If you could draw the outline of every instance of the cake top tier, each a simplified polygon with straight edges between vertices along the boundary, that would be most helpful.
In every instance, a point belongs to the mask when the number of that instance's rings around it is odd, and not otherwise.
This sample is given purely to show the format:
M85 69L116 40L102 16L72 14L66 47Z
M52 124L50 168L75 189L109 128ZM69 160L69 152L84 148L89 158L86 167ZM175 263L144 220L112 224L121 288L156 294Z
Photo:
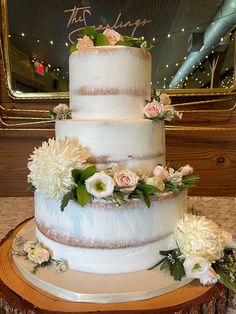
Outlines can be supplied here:
M146 42L141 38L137 45L137 40L129 45L125 40L121 41L122 36L111 30L110 36L99 33L99 40L96 40L96 34L90 37L85 34L83 38L79 38L76 47L74 44L69 60L70 84L70 106L72 110L72 117L83 119L103 119L126 118L143 118L143 109L145 105L145 101L150 99L151 89L151 56L147 49L142 49L138 47ZM109 44L94 46L102 39ZM95 38L93 43L91 38ZM115 35L118 42L114 39Z

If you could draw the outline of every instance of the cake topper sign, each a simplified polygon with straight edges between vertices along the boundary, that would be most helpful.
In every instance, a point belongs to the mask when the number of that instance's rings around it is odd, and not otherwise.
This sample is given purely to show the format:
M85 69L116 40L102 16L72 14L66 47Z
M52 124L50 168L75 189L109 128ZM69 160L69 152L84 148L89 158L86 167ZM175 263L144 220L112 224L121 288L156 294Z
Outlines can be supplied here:
M68 28L73 25L77 25L78 27L69 33L68 38L71 43L73 43L73 37L82 30L83 30L85 26L89 25L88 20L92 15L92 11L90 6L79 7L75 6L73 8L65 10L64 13L69 13L69 17L67 25L67 29ZM119 12L118 16L113 24L108 24L104 25L102 24L95 26L94 24L94 27L98 30L105 30L106 28L117 29L125 29L129 28L131 31L131 36L134 36L138 28L152 22L152 20L144 19L139 19L131 21L132 20L124 21L122 19L122 14L123 13Z

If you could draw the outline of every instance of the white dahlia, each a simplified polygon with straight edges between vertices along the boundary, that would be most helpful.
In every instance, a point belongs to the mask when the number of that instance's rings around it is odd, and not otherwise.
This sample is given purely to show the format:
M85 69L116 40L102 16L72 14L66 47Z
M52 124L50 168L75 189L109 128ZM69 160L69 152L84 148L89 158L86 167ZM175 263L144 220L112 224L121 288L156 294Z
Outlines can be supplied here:
M77 140L71 139L60 140L49 139L48 142L43 142L41 147L35 149L29 159L28 168L31 172L28 176L28 180L36 189L38 191L42 193L44 197L51 199L62 199L63 196L74 187L74 182L71 173L73 169L82 167L88 157L87 150L81 147Z
M220 259L224 254L225 241L222 234L222 230L218 226L218 225L211 220L203 216L198 216L190 214L186 214L180 221L177 226L175 233L176 240L180 249L181 253L186 257L193 256L197 256L202 258L210 262Z

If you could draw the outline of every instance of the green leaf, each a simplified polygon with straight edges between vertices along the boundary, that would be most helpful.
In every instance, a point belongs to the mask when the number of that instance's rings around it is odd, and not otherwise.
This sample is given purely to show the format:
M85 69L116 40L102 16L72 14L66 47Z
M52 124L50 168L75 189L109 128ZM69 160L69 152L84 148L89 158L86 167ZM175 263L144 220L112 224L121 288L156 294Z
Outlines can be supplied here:
M78 50L77 47L78 41L77 40L71 45L70 49L70 53L74 53L73 52Z
M194 186L199 179L199 177L197 176L184 176L182 179L182 183L184 187L188 188Z
M124 46L132 47L132 43L127 41L122 40L118 40L120 41L117 41L115 45L119 45Z
M83 207L90 201L91 197L91 196L87 191L85 185L81 184L80 183L77 187L77 202Z
M105 46L109 44L108 41L107 37L103 34L101 33L97 33L95 36L94 42L95 46Z
M33 192L36 190L35 186L31 183L33 182L27 182L27 191Z
M97 172L96 166L90 166L88 167L84 170L81 172L81 181L85 181L86 180Z
M147 194L143 191L136 188L135 191L135 192L140 199L144 201L147 207L150 208L150 204L151 206L149 195Z
M173 253L174 251L174 249L170 250L164 250L166 251L160 250L159 253L164 256L168 256L168 255Z
M95 37L98 33L96 29L94 28L96 27L90 26L86 26L83 31L82 33L84 37L85 35L89 37L94 37L95 39Z
M235 293L236 293L236 282L233 282L227 274L226 272L225 274L223 267L219 267L221 266L216 264L214 266L214 264L212 265L214 269L216 272L220 277L219 281L226 287L231 290Z
M150 195L160 192L160 190L156 187L152 185L150 185L143 183L138 183L137 186L137 188L141 190Z
M175 263L171 264L173 263L169 262L169 267L171 276L173 276L176 281L180 281L182 278L183 277L185 276L185 272L183 264L178 258L173 258L175 259Z
M74 195L72 191L70 191L66 193L63 197L62 202L61 200L61 205L60 207L61 211L64 211L64 209L67 205L69 201L69 200L74 199Z
M77 169L73 169L72 172L72 176L73 178L75 183L77 183L81 181L82 171L83 170Z

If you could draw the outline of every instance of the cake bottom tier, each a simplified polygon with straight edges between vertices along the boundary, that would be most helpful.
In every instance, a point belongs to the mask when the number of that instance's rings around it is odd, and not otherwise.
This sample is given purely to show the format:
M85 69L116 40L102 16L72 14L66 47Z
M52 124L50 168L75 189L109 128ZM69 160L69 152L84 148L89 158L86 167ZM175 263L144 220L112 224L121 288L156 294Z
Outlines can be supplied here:
M52 257L57 259L62 258L66 260L70 269L86 272L106 274L114 274L141 271L149 268L155 265L162 257L159 252L161 250L166 250L174 246L173 237L173 232L178 221L187 210L187 191L184 190L176 194L166 195L153 199L151 207L147 208L145 204L139 200L135 200L118 208L112 203L104 201L94 202L82 208L74 201L70 201L62 213L60 210L60 202L43 198L38 192L35 195L36 238L51 250Z

